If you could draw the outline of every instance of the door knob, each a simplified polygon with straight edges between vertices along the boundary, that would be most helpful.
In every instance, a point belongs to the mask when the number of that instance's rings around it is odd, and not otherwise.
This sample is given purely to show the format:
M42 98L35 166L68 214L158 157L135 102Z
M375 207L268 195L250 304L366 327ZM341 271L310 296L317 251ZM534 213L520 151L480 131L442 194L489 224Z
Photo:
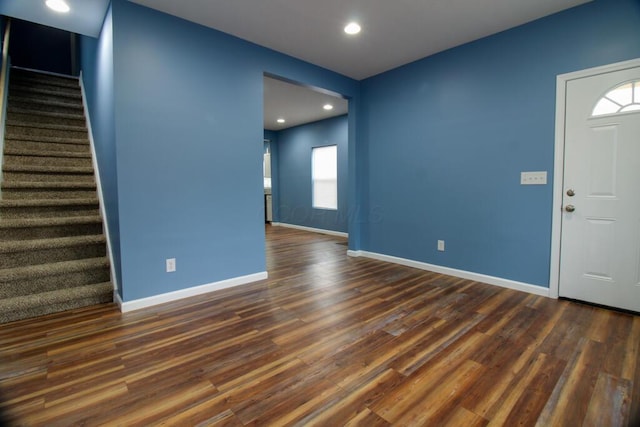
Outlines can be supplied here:
M568 195L566 196L572 197L576 194L575 193L573 189L568 189L566 193Z
M575 210L575 206L571 205L566 205L565 207L565 211L568 212L574 212Z

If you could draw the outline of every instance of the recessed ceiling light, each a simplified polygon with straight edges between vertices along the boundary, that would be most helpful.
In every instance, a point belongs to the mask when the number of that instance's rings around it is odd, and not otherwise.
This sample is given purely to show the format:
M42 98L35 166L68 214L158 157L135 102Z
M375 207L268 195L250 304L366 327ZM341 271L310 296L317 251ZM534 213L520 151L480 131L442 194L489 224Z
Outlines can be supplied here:
M344 29L345 33L352 35L358 34L361 30L361 28L359 24L355 22L351 22L345 26Z
M277 123L285 123L285 119L281 118L279 118L278 120L277 118Z
M46 5L51 9L57 12L64 13L70 12L70 8L68 4L63 0L46 0Z
M333 109L333 105L329 104L325 104L323 107L324 110L331 110Z

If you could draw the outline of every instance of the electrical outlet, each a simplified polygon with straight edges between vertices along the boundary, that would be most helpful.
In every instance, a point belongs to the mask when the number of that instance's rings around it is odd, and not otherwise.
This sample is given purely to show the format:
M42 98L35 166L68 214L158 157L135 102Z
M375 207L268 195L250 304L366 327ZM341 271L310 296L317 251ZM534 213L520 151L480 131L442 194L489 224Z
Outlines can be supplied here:
M444 252L445 250L445 241L443 240L438 240L437 243L437 250L440 251Z
M169 258L171 259L166 259L166 272L175 272L176 270L176 259L174 258Z

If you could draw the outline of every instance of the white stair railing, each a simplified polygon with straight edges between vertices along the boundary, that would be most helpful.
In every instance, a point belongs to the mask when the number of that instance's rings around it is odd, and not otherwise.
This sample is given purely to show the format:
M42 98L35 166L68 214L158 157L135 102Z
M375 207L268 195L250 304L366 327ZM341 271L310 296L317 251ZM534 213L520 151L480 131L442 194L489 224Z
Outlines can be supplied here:
M8 75L10 62L9 53L9 41L10 35L11 21L8 17L3 38L2 49L2 62L0 72L0 171L2 166L4 149L5 119L6 119L6 107L8 95ZM0 184L2 180L2 173L0 173Z

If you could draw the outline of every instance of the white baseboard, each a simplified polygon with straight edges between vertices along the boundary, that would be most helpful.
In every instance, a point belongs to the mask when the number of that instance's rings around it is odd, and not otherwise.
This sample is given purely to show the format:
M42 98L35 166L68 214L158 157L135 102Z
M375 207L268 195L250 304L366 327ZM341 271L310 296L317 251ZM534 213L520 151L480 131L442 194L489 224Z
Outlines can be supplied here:
M124 313L186 298L246 284L266 279L268 278L268 272L261 272L255 274L247 275L212 283L188 288L135 300L123 302L119 295L116 292L116 303L120 306L120 311Z
M525 292L546 297L550 297L550 293L549 288L482 274L440 266L412 260L381 254L359 250L355 251L349 250L347 254L353 257L364 257L406 266L470 280L489 284L501 287Z
M270 224L273 226L277 226L295 229L312 232L330 235L335 236L348 238L348 233L340 232L331 230L321 229L297 225L285 223L280 223L274 222Z

